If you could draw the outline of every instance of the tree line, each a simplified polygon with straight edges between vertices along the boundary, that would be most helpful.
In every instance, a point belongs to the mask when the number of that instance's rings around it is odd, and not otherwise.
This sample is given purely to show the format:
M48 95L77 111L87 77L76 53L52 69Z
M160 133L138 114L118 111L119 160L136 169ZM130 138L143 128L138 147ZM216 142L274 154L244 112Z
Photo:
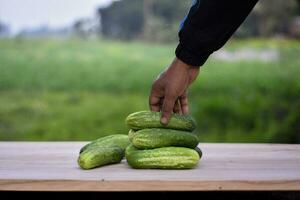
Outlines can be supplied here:
M191 5L192 1L172 0L124 0L113 2L109 7L103 8L99 8L97 13L101 22L101 32L104 37L115 39L123 39L127 40L138 39L167 42L176 40L180 22L188 12L189 8ZM300 37L300 0L260 0L243 25L239 29L235 35L237 37L271 37L275 36L296 37Z

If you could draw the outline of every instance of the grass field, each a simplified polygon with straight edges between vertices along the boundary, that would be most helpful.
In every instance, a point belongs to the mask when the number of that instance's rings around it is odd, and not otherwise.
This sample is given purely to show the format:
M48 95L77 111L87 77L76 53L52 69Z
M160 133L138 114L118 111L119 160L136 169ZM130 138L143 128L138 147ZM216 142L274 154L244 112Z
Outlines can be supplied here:
M148 94L152 81L161 70L168 65L174 55L175 44L171 45L148 44L137 42L119 42L95 40L80 40L72 39L68 40L48 39L28 40L20 39L0 40L0 140L90 140L106 135L117 133L128 133L124 121L125 117L131 112L148 109ZM197 119L199 136L203 142L267 142L300 143L300 41L272 40L246 40L242 41L230 41L225 48L229 51L237 51L242 48L263 49L276 49L281 53L278 61L264 62L258 60L227 62L214 59L210 59L203 68L198 79L190 89L190 98L191 114Z

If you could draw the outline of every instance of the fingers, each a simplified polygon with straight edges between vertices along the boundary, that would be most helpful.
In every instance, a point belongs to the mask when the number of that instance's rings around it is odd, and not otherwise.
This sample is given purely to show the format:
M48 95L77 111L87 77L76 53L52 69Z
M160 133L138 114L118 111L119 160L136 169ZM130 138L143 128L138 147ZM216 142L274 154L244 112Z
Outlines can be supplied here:
M184 94L179 97L175 95L165 95L165 97L160 97L154 94L153 92L149 97L149 102L150 110L155 112L159 112L162 111L161 123L164 124L168 124L168 123L173 112L175 113L184 114L188 114L189 110L188 105L188 100L187 93L185 90Z
M153 95L151 94L149 98L149 102L150 110L155 112L159 112L161 109L161 98Z
M179 99L175 101L175 103L173 111L175 113L182 114L182 111Z
M162 112L161 123L167 125L169 121L175 104L175 102L177 98L172 95L169 95L167 94L164 99L162 107Z
M188 114L189 110L188 103L188 99L187 92L183 92L185 93L183 95L179 97L180 107L181 105L182 114Z

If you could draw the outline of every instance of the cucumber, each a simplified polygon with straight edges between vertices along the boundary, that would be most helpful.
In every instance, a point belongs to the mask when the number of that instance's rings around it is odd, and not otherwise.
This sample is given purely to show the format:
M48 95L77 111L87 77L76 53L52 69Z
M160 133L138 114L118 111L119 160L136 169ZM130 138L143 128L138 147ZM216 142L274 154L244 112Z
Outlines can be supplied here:
M132 145L131 145L126 148L125 154L128 164L132 167L138 169L187 169L194 168L197 164L199 160L199 155L195 150L183 147L165 147L147 150L139 150Z
M115 135L111 135L100 138L91 142L84 146L80 149L80 153L81 153L86 150L90 148L99 147L119 147L125 151L126 147L130 144L130 142L128 138L128 135L120 134L113 134Z
M198 146L197 148L196 146L195 151L197 151L197 153L198 153L200 158L202 158L202 151Z
M126 147L130 144L130 142L127 135L117 134L100 138L89 143L80 149L80 154L78 159L78 163L81 168L85 169L89 169L109 164L118 163L121 161L124 156Z
M197 136L193 133L185 131L166 129L152 128L154 129L143 129L138 131L133 134L131 134L132 139L131 141L134 146L139 149L151 149L163 147L174 146L181 147L185 147L193 149L197 147L199 140Z
M137 131L135 131L132 129L130 129L128 133L128 137L130 142L132 142L134 136L136 132Z
M109 164L117 163L121 162L121 161L124 156L124 151L122 148L118 147L92 147L94 148L89 148L82 152L79 156L78 161L78 165L83 169L91 169L97 167L98 167Z
M194 120L191 116L187 115L172 114L172 115L168 124L169 125L164 125L160 123L161 114L160 112L144 111L139 111L141 112L136 112L129 115L126 119L126 123L128 127L132 129L137 130L148 128L164 128L182 130L188 131L192 131L196 128L196 124Z

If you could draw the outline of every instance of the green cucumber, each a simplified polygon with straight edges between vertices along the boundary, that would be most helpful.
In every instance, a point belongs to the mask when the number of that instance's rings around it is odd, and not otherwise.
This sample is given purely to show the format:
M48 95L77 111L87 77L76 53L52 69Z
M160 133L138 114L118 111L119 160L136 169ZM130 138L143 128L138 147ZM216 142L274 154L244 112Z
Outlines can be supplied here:
M132 145L131 145L126 148L125 155L128 163L131 167L139 169L187 169L194 168L197 164L199 160L199 155L195 150L183 147L165 147L147 150L139 150Z
M132 135L131 134L132 139L131 141L134 146L139 149L151 149L163 147L174 146L181 147L185 147L193 149L196 148L199 142L198 136L191 132L177 130L165 129L153 128L151 129L143 129L136 132Z
M188 131L192 131L196 128L196 124L192 117L188 115L186 115L172 114L172 115L168 124L164 125L160 123L161 114L160 112L144 111L139 111L141 112L136 112L129 115L126 119L126 123L128 127L132 129L137 130L148 128L164 128L182 130Z
M198 146L197 148L196 146L195 151L197 151L197 153L198 153L200 158L202 158L202 154L203 156L202 151Z
M128 137L130 142L132 142L134 136L136 132L137 131L135 131L132 129L130 129L128 133Z
M117 163L121 162L121 161L124 156L124 151L122 148L118 147L92 147L94 148L89 148L82 152L79 156L78 161L78 165L83 169L91 169L97 167L98 167L109 164Z
M128 135L120 134L113 134L115 135L111 135L100 138L89 143L84 146L80 149L80 153L90 148L99 147L119 147L125 151L126 147L130 144L130 142L128 138Z

